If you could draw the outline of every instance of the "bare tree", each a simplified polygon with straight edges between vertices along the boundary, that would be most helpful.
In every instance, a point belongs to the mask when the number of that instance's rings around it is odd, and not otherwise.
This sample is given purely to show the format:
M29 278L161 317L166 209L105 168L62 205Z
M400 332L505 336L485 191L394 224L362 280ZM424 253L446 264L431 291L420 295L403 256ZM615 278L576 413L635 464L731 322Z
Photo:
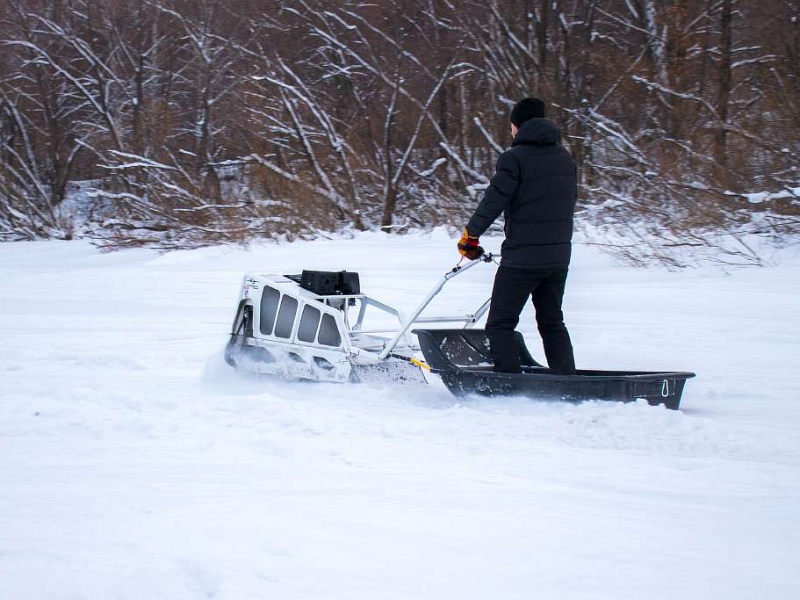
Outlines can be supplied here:
M682 248L723 260L760 262L760 253L749 241L754 234L775 244L789 243L797 237L800 139L800 6L797 0L393 0L379 3L314 0L265 0L259 3L176 0L0 0L0 40L6 60L0 63L0 238L68 237L74 228L104 244L170 247L291 235L315 235L324 230L427 227L443 223L461 226L488 180L497 156L511 142L507 115L515 100L528 95L544 96L581 173L580 218L600 241L631 260L684 264ZM72 221L77 188L81 194L81 219Z

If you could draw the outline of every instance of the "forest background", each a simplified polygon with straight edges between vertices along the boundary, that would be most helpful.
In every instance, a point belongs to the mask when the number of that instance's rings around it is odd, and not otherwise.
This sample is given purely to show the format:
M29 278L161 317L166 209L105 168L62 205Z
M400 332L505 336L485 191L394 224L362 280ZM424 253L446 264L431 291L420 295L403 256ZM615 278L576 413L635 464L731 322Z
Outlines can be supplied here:
M106 248L146 245L165 249L382 228L394 232L446 225L461 229L487 184L499 153L511 143L508 115L514 101L531 94L543 98L580 170L578 224L589 240L636 264L685 265L704 258L727 264L764 264L772 250L800 241L800 0L376 0L372 2L305 0L0 0L0 240L85 237Z

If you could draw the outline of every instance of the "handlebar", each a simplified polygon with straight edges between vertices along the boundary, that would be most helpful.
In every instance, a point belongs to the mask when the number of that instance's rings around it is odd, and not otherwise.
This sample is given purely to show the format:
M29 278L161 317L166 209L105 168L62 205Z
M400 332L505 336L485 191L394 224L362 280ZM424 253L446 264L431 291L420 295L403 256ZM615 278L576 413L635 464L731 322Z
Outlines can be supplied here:
M494 262L495 255L492 253L485 253L480 257L471 261L465 265L457 264L451 271L447 272L409 317L392 340L386 346L379 356L380 359L386 359L398 343L406 334L432 300L443 288L446 283L451 279L469 269L481 263L489 263Z

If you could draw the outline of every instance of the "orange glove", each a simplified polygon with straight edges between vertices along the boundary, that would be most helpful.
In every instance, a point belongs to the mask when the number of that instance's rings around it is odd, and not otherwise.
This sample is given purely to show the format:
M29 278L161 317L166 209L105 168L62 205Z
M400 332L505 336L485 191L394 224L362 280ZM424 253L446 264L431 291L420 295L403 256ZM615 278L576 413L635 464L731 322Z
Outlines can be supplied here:
M475 260L481 257L484 253L484 249L479 244L479 237L471 237L466 227L465 226L462 236L458 242L457 247L460 254L470 260Z

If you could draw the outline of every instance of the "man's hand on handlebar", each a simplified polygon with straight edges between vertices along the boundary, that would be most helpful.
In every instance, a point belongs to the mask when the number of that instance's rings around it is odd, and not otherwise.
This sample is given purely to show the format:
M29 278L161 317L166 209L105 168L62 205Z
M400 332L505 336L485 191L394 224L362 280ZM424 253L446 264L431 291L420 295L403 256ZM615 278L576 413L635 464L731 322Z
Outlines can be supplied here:
M470 236L467 228L465 226L462 236L458 242L457 247L460 255L470 260L476 260L484 255L484 249L479 244L479 238Z

